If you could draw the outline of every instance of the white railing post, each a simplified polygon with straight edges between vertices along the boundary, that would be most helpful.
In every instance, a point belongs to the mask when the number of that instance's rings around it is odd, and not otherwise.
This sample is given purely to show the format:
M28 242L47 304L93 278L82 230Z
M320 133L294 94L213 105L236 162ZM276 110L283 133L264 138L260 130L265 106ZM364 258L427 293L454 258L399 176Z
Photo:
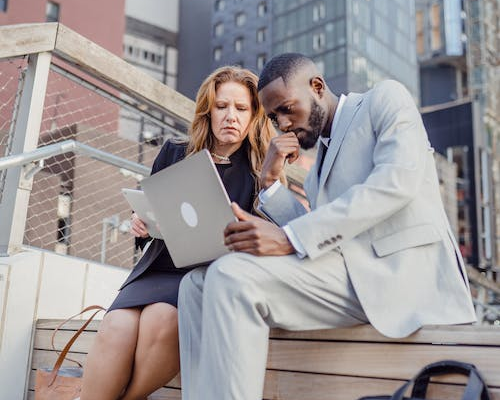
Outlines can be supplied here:
M37 147L43 111L52 53L46 52L29 55L27 70L23 78L23 84L15 126L11 154L18 154L35 149ZM23 241L28 206L32 183L32 177L26 179L22 166L8 169L5 178L5 184L0 203L0 255L9 255L20 251Z

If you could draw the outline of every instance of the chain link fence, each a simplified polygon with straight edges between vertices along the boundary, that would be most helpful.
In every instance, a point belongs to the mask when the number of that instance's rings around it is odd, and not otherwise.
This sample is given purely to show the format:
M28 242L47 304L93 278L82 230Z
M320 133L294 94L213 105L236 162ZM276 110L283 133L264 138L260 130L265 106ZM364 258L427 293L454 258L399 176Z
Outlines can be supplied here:
M88 157L70 152L45 159L40 166L40 171L35 175L27 215L24 244L90 260L118 266L132 267L138 257L133 238L128 232L131 211L121 192L122 187L137 188L142 176ZM173 135L184 135L186 128L156 110L151 110L123 94L80 72L74 73L62 68L56 59L49 74L38 147L44 146L67 140L73 140L130 161L150 167L165 139ZM10 134L14 120L17 89L20 75L26 64L25 60L2 62L0 73L0 94L2 100L0 107L0 149L3 155L9 155Z
M22 89L20 85L23 71L27 65L27 59L23 58L17 58L8 60L0 60L0 158L11 154L14 131L14 127L15 115L17 108L19 96ZM0 170L0 204L2 200L5 182L6 170Z

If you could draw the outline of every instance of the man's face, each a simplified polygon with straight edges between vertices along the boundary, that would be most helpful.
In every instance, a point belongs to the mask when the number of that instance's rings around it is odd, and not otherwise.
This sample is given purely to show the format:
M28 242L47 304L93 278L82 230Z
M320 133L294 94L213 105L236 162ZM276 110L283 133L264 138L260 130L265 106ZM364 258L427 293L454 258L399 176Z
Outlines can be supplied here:
M307 81L293 78L286 85L280 77L261 89L259 96L267 115L273 122L276 127L283 132L294 132L298 138L300 146L304 149L312 148L315 144L325 125L326 119L326 115L325 111L313 96L313 92Z

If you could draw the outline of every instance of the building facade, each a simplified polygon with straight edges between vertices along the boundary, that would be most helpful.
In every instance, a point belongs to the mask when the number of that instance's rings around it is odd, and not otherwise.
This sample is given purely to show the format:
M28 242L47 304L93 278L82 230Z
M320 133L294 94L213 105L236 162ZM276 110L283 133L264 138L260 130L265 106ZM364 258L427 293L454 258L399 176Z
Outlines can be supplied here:
M466 261L482 269L489 270L495 269L499 259L500 243L500 219L496 212L500 207L500 163L499 139L500 135L499 101L500 91L500 65L498 55L500 51L499 29L500 7L498 0L416 0L416 29L417 51L420 68L420 89L425 121L433 142L438 144L437 149L458 163L459 239Z
M274 55L285 52L300 52L312 58L323 73L330 87L337 93L352 91L365 91L381 80L391 78L401 81L417 99L419 91L415 50L414 4L405 0L380 0L375 2L362 0L335 0L219 0L214 3L212 22L212 62L214 67L225 64L238 64L259 73L266 61Z

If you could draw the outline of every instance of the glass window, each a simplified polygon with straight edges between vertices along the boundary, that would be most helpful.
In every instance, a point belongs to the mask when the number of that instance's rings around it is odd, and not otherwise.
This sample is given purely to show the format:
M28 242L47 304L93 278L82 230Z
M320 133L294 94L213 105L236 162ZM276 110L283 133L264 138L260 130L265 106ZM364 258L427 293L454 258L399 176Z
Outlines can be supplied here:
M243 12L239 12L241 13L236 14L235 18L235 22L236 26L242 26L245 24L246 20L246 14Z
M416 10L416 41L417 53L419 54L423 54L425 50L424 41L424 21L423 12L422 10L418 10L417 12Z
M326 15L326 10L325 5L323 2L319 2L313 5L313 21L315 22L324 19Z
M320 74L323 75L325 74L325 63L323 59L321 58L316 58L318 59L314 59L314 61Z
M318 33L313 34L313 49L319 51L317 50L322 50L325 46L325 34L322 32Z
M256 39L257 43L261 43L266 41L267 28L261 28L257 30L257 35Z
M259 17L261 17L267 14L267 6L266 2L262 2L258 4L257 13Z
M257 68L258 70L262 70L267 60L267 58L266 54L259 54L257 57Z
M243 38L239 37L241 38L237 38L234 42L234 48L235 52L241 52L243 47Z
M7 5L8 1L6 0L0 0L0 11L4 11L3 12L7 11Z
M431 7L430 20L431 18L431 50L439 50L441 47L441 34L440 30L441 22L441 8L439 4L433 4Z
M59 21L60 7L58 3L53 2L49 1L46 5L46 21L49 22L55 22Z
M215 24L214 29L214 36L217 37L221 36L224 32L224 26L222 22L218 22L220 23Z
M222 57L222 48L220 47L216 47L213 52L213 57L214 61L219 61Z
M225 0L217 0L215 3L215 10L218 11L223 11L225 8Z

